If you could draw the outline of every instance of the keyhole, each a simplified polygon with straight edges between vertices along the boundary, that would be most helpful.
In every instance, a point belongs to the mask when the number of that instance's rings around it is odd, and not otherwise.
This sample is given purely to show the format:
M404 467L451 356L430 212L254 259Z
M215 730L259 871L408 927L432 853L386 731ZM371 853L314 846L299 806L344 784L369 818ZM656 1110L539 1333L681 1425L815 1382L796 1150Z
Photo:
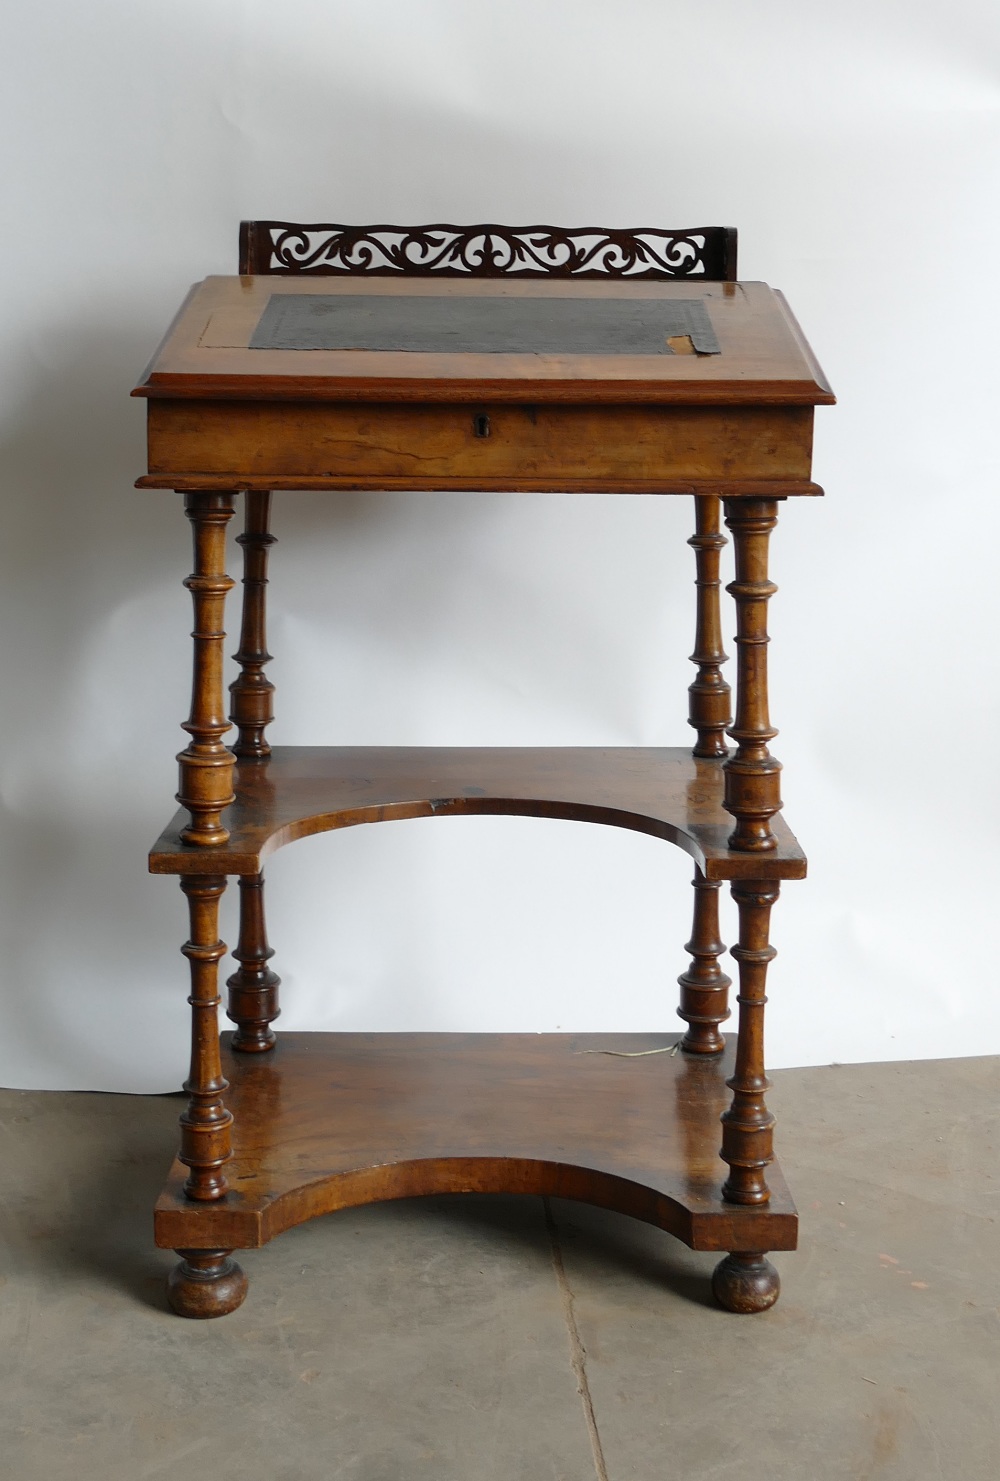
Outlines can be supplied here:
M480 414L473 417L473 423L474 435L478 438L485 438L490 436L491 429L489 416L484 414Z

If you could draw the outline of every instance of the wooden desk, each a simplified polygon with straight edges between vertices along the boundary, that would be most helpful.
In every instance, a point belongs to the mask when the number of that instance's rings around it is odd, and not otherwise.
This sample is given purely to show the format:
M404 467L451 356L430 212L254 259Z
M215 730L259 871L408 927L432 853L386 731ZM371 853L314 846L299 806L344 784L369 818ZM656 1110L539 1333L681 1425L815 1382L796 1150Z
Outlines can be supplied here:
M717 1298L732 1311L765 1310L778 1296L778 1279L764 1252L795 1247L797 1216L773 1157L762 1043L770 913L782 880L804 877L805 857L780 817L779 776L767 703L768 540L782 498L811 494L812 408L834 398L782 298L761 283L281 279L213 278L194 288L135 393L148 399L149 462L139 487L182 490L194 537L194 685L175 816L150 854L152 872L177 875L191 907L192 1058L179 1155L156 1210L156 1241L183 1256L170 1282L173 1307L186 1316L219 1316L241 1304L247 1281L230 1255L320 1213L373 1200L435 1192L514 1191L578 1198L647 1219L698 1249L728 1251L712 1279ZM695 749L276 748L265 739L273 708L264 623L272 488L594 492L696 495L697 628L690 710ZM480 813L581 819L648 832L684 848L695 862L694 925L678 1011L689 1027L677 1047L672 1036L273 1034L278 992L264 925L263 862L273 850L312 833L390 818ZM238 491L245 495L243 620L231 714L239 736L230 752L223 686L226 529ZM241 927L228 1009L237 1029L220 1050L218 902L231 874L241 882ZM720 494L735 547L736 719L731 725L719 612ZM739 1037L722 1036L729 980L719 968L718 889L728 880L739 909Z

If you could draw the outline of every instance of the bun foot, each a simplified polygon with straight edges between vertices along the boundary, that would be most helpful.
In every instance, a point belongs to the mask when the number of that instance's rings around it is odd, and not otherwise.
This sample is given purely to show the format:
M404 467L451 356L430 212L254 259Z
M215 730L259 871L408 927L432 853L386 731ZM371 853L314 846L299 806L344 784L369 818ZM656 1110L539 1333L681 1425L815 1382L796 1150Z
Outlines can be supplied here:
M181 1260L168 1277L168 1300L175 1313L186 1318L205 1319L225 1316L241 1306L247 1294L248 1280L240 1265L230 1257L231 1251L178 1250Z
M727 1310L739 1314L749 1314L767 1310L775 1304L780 1292L780 1280L777 1271L762 1253L734 1252L723 1259L715 1269L712 1279L712 1291L719 1304Z

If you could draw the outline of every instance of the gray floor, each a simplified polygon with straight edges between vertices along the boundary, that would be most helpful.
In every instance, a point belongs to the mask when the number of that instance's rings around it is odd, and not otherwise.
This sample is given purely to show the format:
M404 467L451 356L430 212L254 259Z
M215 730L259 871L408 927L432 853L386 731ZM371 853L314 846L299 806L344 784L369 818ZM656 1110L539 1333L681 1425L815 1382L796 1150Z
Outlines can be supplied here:
M242 1257L252 1283L246 1306L220 1322L185 1322L166 1311L162 1279L174 1257L151 1248L150 1210L173 1145L177 1099L1 1091L0 1474L12 1481L134 1481L191 1474L219 1481L569 1481L760 1477L816 1481L838 1478L995 1478L1000 1475L1000 1281L997 1249L999 1060L968 1061L778 1071L772 1095L784 1167L804 1218L800 1252L776 1257L785 1287L779 1306L763 1316L736 1318L712 1306L706 1284L713 1260L629 1219L539 1199L431 1199L342 1213L286 1233L265 1250Z

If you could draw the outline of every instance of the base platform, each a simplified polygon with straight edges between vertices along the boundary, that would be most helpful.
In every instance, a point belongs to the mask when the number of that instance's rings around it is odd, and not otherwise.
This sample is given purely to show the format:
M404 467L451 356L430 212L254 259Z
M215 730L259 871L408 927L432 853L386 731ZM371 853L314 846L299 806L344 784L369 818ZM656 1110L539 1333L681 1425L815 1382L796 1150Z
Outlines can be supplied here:
M767 1251L795 1249L799 1220L777 1163L769 1168L770 1203L760 1208L724 1203L720 1191L728 1169L719 1157L719 1118L731 1099L724 1081L733 1073L735 1037L718 1058L670 1052L673 1034L350 1034L288 1033L269 1054L234 1054L228 1033L223 1040L223 1068L230 1085L225 1101L234 1114L234 1157L225 1169L230 1192L217 1203L192 1203L182 1192L187 1169L176 1160L155 1212L155 1243L165 1248L214 1251L259 1247L287 1228L338 1209L403 1197L462 1192L550 1195L614 1209L660 1227L697 1251Z

